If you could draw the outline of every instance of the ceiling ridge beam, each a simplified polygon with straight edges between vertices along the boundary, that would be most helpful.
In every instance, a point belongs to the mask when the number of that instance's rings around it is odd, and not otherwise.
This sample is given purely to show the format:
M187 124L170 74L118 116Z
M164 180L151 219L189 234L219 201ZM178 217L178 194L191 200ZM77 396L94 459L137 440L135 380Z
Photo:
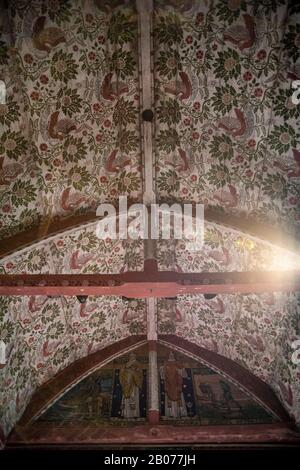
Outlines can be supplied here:
M14 275L0 274L0 295L18 295L77 296L121 296L129 298L156 298L175 297L179 295L200 294L243 294L271 292L277 291L286 292L300 291L300 271L267 271L182 273L173 271L157 271L155 261L145 265L145 271L134 271L117 274L20 274Z

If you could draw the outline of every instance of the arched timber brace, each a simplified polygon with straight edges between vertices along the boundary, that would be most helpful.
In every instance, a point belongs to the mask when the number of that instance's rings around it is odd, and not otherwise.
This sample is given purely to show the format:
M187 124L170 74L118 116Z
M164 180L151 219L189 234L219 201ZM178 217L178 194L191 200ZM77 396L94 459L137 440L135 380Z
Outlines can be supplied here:
M39 415L57 401L64 393L86 377L112 360L146 343L146 337L133 336L107 347L90 356L77 361L62 371L56 376L37 390L20 421L11 434L8 440L8 446L21 446L25 442L30 445L63 444L81 445L87 442L91 445L101 446L106 444L121 443L125 444L166 443L172 444L185 443L222 442L299 442L299 435L295 430L287 414L269 386L238 364L222 356L173 335L160 335L157 342L212 368L227 379L241 388L253 398L272 413L278 419L277 423L266 425L233 425L191 427L183 425L178 427L167 424L137 424L131 428L126 428L126 433L122 432L120 428L92 427L85 424L63 424L58 427L35 420Z

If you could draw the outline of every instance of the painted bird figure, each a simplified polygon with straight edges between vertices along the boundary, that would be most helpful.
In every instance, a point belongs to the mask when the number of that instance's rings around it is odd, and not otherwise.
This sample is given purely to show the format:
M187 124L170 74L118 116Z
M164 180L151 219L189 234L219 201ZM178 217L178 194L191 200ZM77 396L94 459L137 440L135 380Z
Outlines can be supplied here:
M224 40L232 43L236 45L241 51L252 47L254 43L256 38L255 29L255 24L254 17L250 16L251 15L245 13L241 16L243 16L243 23L237 23L229 27L224 33Z
M48 300L46 296L30 296L28 302L28 308L29 312L34 313L41 309L41 308L47 301Z
M65 34L60 28L56 27L50 27L52 26L45 27L46 17L42 16L35 21L32 32L32 41L35 48L42 51L50 52L52 48L66 41Z
M60 206L63 210L67 211L71 211L78 208L81 204L86 202L87 198L81 193L77 191L71 193L71 187L67 187L62 193L60 197Z
M93 302L89 303L84 303L80 305L80 317L85 318L83 317L87 317L92 313L98 308L98 304Z
M109 101L113 101L115 100L123 94L128 92L129 90L128 85L125 83L121 81L116 80L114 81L112 80L113 76L113 73L109 72L104 78L99 90L100 96L104 99ZM100 99L99 95L97 99Z
M287 173L288 177L299 178L300 176L300 151L296 149L292 149L294 160L296 164L296 168L291 169L289 165L284 162L276 160L274 162L274 166L278 168L282 171L286 173Z
M59 111L54 111L51 115L48 127L48 132L49 136L53 139L63 140L70 132L76 130L76 125L75 121L69 118L65 118L59 119Z
M231 262L230 257L228 249L227 249L223 247L222 248L221 250L214 249L216 250L212 250L208 253L211 258L220 263L223 265L227 265ZM211 305L211 302L209 302L209 305Z
M4 157L0 157L0 186L3 185L8 185L24 172L24 167L25 166L20 163L15 162L4 165Z
M249 345L251 346L255 349L261 352L264 352L265 350L265 346L262 339L261 338L257 336L255 337L251 335L245 335L245 338Z
M211 301L206 301L205 304L215 312L221 314L223 314L225 311L225 307L223 301L219 298L215 299L217 300Z
M121 157L117 158L117 155L119 151L118 149L114 149L109 155L105 164L105 168L108 172L113 173L115 173L119 171L126 166L131 164L131 159L127 157L119 156Z
M296 168L289 172L288 175L290 177L295 177L299 178L300 176L300 151L296 149L292 149L294 160L296 164Z
M185 150L178 148L178 155L174 154L171 155L171 159L169 157L167 163L171 166L173 166L176 170L181 172L189 170L190 166L189 163L189 159Z
M42 349L42 353L43 357L47 357L51 355L57 348L61 343L61 341L55 341L51 342L47 339L43 344Z
M218 128L224 129L227 133L233 137L238 137L249 138L253 131L254 127L254 118L253 114L251 110L247 108L243 111L234 107L235 117L231 116L224 116L218 120Z
M78 270L82 269L85 265L93 259L95 255L93 254L83 253L79 250L77 250L71 255L70 260L70 266L71 270ZM84 305L86 304L82 304L80 305Z
M169 82L168 84L164 86L164 91L175 96L178 96L181 101L184 100L189 99L192 94L192 85L188 75L184 72L182 70L179 74L180 80L177 80Z
M238 196L236 188L230 184L228 185L229 191L222 189L218 191L217 191L213 194L213 198L219 202L221 204L226 206L227 207L236 207L238 204Z

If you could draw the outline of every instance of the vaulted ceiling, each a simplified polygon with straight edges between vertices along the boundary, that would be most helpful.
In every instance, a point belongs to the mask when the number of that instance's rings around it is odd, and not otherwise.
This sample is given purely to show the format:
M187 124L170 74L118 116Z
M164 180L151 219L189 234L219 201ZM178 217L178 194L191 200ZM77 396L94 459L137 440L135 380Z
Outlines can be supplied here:
M156 252L159 269L183 272L276 271L296 270L300 264L299 236L300 216L300 108L291 101L293 80L299 79L300 8L284 0L271 3L236 0L196 1L184 0L155 1L152 21L153 40L152 68L154 121L152 167L156 202L202 202L217 217L205 222L204 248L191 252L183 241L158 240ZM0 104L0 221L1 253L13 251L1 259L0 274L25 274L112 273L143 270L145 255L141 240L102 241L95 235L96 221L91 220L57 234L48 229L56 220L58 227L65 218L95 213L100 202L115 202L119 195L127 195L131 201L142 202L146 186L141 110L144 97L141 89L139 15L134 1L74 0L61 1L15 0L1 10L0 79L5 82L7 93L5 104ZM80 304L75 297L50 298L46 296L2 296L0 300L0 338L7 343L8 363L0 372L0 423L6 435L22 415L35 390L57 373L76 360L130 335L146 334L147 305L144 299L130 301L117 297L89 297L87 304ZM300 336L300 293L275 292L263 294L222 294L209 301L198 295L159 300L157 308L158 333L172 333L238 362L269 384L294 419L300 424L300 367L292 362L292 342ZM34 226L37 232L31 238L26 235ZM255 230L261 224L269 229Z

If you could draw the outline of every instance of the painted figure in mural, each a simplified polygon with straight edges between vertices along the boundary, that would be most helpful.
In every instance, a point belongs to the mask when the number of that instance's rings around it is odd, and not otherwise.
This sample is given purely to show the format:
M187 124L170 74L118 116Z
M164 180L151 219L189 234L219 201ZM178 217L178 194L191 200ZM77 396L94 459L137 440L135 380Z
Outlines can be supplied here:
M134 353L131 353L128 362L121 368L119 377L120 383L122 387L122 417L127 418L136 418L140 417L140 405L139 400L140 390L142 386L143 379L143 375L141 367Z
M242 408L239 403L234 397L232 393L230 385L226 382L222 380L219 381L222 390L223 396L223 401L227 408L230 413L232 410L231 404L235 408L236 408L241 412L242 412Z
M94 377L90 377L88 382L87 380L87 396L86 401L88 408L89 417L92 418L95 413L95 416L100 417L102 414L103 398L101 392L101 383L97 381Z
M169 355L168 361L161 366L159 371L161 379L164 381L165 393L165 416L175 418L187 417L187 410L183 393L183 378L188 377L185 368L176 360L172 351Z

